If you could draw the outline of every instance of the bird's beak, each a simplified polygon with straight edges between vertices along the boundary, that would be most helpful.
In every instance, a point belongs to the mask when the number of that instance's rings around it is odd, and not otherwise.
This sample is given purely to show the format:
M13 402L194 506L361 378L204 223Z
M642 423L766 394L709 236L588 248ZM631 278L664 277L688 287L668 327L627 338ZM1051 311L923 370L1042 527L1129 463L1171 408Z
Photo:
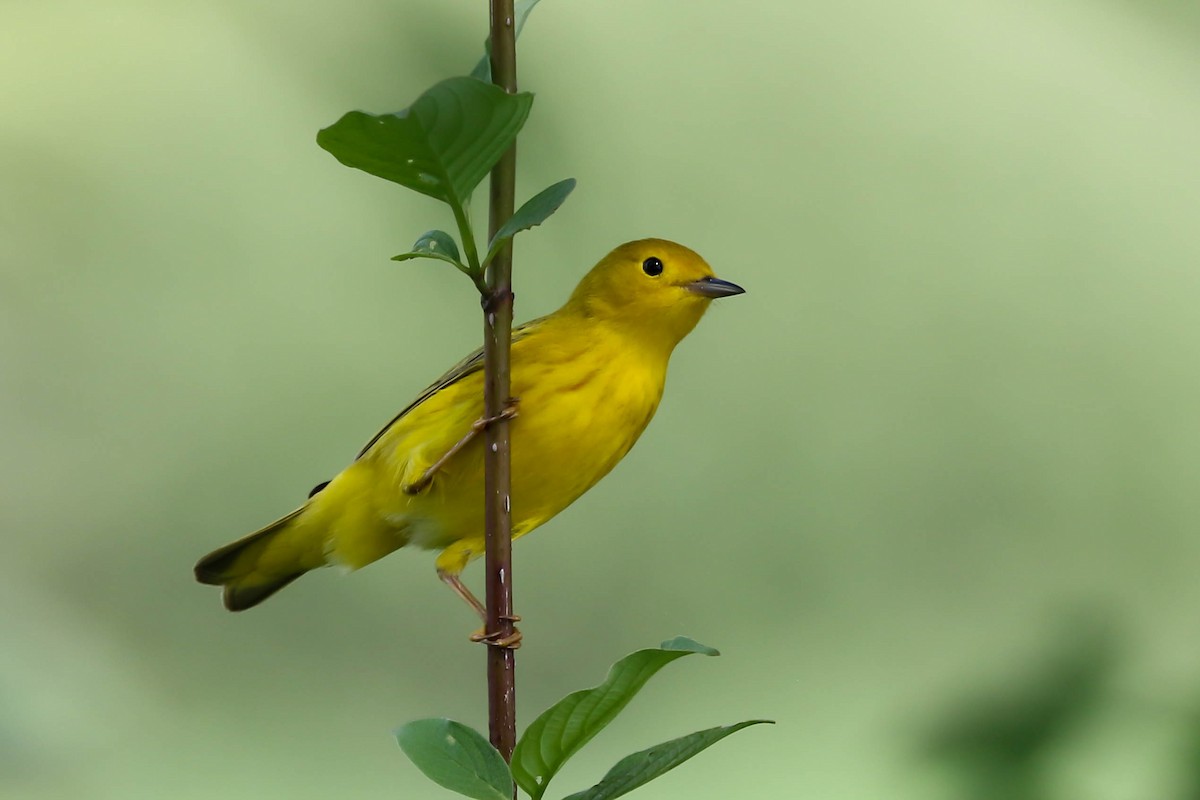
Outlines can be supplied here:
M696 294L713 299L741 294L746 290L731 282L712 277L708 277L686 284L686 288Z

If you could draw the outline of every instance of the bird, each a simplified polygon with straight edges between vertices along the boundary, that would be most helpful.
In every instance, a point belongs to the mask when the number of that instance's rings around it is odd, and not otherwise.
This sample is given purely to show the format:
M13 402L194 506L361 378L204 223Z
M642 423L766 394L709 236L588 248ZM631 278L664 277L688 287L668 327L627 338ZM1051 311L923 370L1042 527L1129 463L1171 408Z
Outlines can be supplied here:
M564 305L555 312L512 329L510 401L502 415L510 421L512 487L510 496L513 539L523 536L558 514L608 474L628 453L655 414L663 394L669 359L676 346L693 330L714 299L743 294L742 287L716 277L708 263L692 249L664 239L649 238L621 244L603 258L583 277ZM357 570L403 547L438 550L436 574L486 620L484 608L459 579L467 564L485 553L483 437L476 436L490 421L483 416L483 356L480 349L454 366L383 427L340 474L314 488L302 506L270 524L201 558L193 570L198 582L223 587L223 605L232 612L254 607L312 569L333 565Z

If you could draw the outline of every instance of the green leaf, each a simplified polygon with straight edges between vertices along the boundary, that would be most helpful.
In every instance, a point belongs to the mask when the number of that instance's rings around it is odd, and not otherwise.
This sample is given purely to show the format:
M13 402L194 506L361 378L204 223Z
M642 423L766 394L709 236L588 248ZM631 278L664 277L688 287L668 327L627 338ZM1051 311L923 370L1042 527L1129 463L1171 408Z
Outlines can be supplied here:
M464 214L470 194L513 142L529 114L534 97L528 93L510 95L498 87L472 78L458 77L439 82L420 96L410 107L396 113L377 115L356 111L345 114L338 122L318 132L317 143L345 164L451 204L457 214Z
M540 800L552 778L567 760L613 720L653 675L672 661L692 653L718 655L717 651L682 636L663 643L659 649L644 649L631 654L614 664L604 682L597 687L572 693L542 713L526 730L516 745L511 764L514 777L520 787L536 800Z
M506 241L510 240L518 233L541 224L561 206L576 185L575 179L570 178L552 185L525 202L496 233L491 242L487 253L482 263L485 268Z
M401 261L419 258L427 258L441 260L450 263L463 272L470 274L469 268L461 262L461 258L455 240L448 233L438 230L432 230L425 233L413 244L413 251L394 256L390 260Z
M526 19L534 6L536 6L539 0L517 0L514 4L514 11L515 25L514 38L519 37L524 26ZM491 82L490 63L490 38L484 42L484 55L471 72L470 77L487 82Z
M696 732L655 746L625 757L612 768L599 783L588 789L569 796L563 800L610 800L628 793L681 764L718 741L741 729L758 724L773 724L772 720L748 720L733 725L716 727Z
M513 781L508 767L500 753L481 735L470 727L448 719L433 718L413 721L402 726L396 733L400 746L412 762L429 778L443 787L476 800L511 800L513 793Z

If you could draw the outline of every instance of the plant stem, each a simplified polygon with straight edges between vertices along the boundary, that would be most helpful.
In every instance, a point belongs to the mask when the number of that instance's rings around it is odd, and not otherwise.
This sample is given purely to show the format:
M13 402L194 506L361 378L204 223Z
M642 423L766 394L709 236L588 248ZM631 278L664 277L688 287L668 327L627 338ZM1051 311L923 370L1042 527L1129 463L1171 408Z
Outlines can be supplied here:
M476 246L466 208L455 203L450 204L456 223L463 245L468 267L473 274L478 274L480 270L480 263Z
M510 495L511 489L509 426L506 418L485 428L485 503L487 632L510 636L513 631ZM485 417L500 417L510 399L510 360L513 295L511 290L512 240L505 244L488 267L487 294L483 299L484 318ZM515 653L510 647L487 646L487 658L490 741L510 762L516 739L515 704ZM491 73L493 82L511 94L517 92L513 0L490 0ZM516 151L514 143L492 170L490 184L489 241L514 212Z

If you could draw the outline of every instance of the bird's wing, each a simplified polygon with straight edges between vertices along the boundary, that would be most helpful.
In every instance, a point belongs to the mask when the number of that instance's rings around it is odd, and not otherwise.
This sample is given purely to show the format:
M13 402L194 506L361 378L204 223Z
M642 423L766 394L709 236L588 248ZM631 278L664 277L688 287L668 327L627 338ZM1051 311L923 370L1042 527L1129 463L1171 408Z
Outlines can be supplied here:
M361 458L401 419L428 399L447 387L456 383L465 377L483 369L483 351L481 347L459 362L440 378L428 387L411 403L401 411L378 432L371 439L358 453L356 460ZM513 328L511 337L513 344L526 336L538 327L544 318L538 318Z

